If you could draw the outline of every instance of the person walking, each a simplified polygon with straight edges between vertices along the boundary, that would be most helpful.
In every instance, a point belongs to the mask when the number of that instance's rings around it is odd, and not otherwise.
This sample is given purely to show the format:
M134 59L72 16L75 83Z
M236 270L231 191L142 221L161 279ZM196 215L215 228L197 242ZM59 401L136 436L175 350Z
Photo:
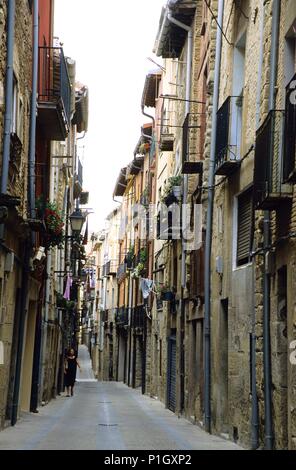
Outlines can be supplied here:
M77 367L77 365L81 371L81 368L76 356L75 357L75 352L72 348L68 350L67 355L65 360L64 371L64 381L67 391L67 397L70 397L70 392L72 397L74 393L74 383L75 385Z

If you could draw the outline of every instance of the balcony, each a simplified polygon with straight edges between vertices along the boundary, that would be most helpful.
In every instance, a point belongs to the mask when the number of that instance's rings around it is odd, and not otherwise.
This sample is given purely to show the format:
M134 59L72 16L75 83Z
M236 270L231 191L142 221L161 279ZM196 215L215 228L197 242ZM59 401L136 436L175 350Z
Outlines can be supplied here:
M283 171L283 181L295 183L296 181L296 138L295 134L296 124L296 120L295 91L295 87L296 73L293 78L287 86L286 91L285 123L284 130L284 148Z
M39 68L38 91L38 119L39 123L42 128L45 138L49 140L60 141L65 140L69 132L71 108L71 86L68 73L66 61L64 56L63 49L59 47L39 47Z
M170 131L168 127L163 127L161 131L159 146L160 150L163 151L173 151L174 149L174 142L175 138L174 134L170 133Z
M117 272L117 279L119 283L123 281L125 278L127 274L126 275L127 268L127 264L124 262L119 265Z
M138 330L139 333L142 333L143 331L145 315L144 310L142 305L135 307L132 311L132 326L133 328Z
M117 273L116 262L114 262L110 260L103 266L103 277L108 276L115 276Z
M217 131L216 140L215 163L215 175L231 176L240 166L239 155L240 152L239 145L241 130L241 121L239 116L240 114L237 110L242 107L241 101L242 97L228 97L217 113Z
M128 325L128 309L124 307L121 307L117 309L115 313L115 322L118 327L123 327Z
M262 125L258 130L256 136L255 162L254 169L254 205L256 210L275 210L283 203L287 202L291 197L291 192L289 186L282 184L281 165L282 143L282 133L284 117L284 111L278 111L274 110L269 112L268 116Z
M74 182L74 197L75 199L79 198L82 192L83 188L83 168L82 164L80 160L78 160L77 170L76 170Z

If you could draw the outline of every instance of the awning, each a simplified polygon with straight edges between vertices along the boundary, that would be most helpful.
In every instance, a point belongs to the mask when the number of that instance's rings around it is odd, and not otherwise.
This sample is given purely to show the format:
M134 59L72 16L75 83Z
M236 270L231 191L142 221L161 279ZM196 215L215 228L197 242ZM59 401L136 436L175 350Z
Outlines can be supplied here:
M192 23L197 5L197 0L187 1L189 0L171 0L166 8L163 7L160 19L158 32L153 51L156 55L165 58L179 58L187 38L187 31L170 22L167 16L170 11L174 18L188 26L190 26Z
M158 70L151 72L146 76L143 93L142 96L142 106L151 107L155 107L155 103L158 96L158 91L159 83L161 79L161 75L162 73L160 69L156 69Z
M142 170L144 159L145 157L142 155L135 157L133 161L128 165L126 174L127 176L127 177L131 175L136 175Z
M126 177L127 169L126 167L121 169L120 173L116 182L115 189L114 187L113 197L121 197L124 195L127 185L127 179Z

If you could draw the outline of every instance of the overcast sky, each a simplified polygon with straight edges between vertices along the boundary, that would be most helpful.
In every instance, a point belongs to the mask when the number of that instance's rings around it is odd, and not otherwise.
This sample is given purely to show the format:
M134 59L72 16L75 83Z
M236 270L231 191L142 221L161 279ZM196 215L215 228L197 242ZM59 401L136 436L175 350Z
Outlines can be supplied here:
M55 0L55 33L63 44L65 54L76 60L76 75L78 80L88 86L90 91L89 130L87 136L83 141L84 151L84 189L90 192L89 207L94 208L95 214L89 218L91 231L97 231L104 227L104 219L116 205L112 200L112 194L120 169L132 160L134 149L140 136L140 126L148 120L141 115L140 104L146 74L157 67L146 57L151 57L161 64L161 59L155 57L152 51L158 27L162 6L167 1L161 0Z

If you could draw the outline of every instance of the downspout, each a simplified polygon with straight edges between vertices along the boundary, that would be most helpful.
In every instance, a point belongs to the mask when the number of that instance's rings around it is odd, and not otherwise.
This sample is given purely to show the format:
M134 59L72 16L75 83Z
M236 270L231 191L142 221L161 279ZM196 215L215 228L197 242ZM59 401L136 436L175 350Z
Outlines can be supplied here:
M13 60L14 42L15 20L15 0L7 0L7 51L6 76L5 99L4 131L3 144L2 172L1 177L1 194L7 194L8 179L10 155L10 140L12 123L13 115L12 117L13 97Z
M256 383L257 379L256 378L256 305L255 301L256 283L256 261L253 255L252 262L252 285L253 289L252 296L252 321L251 344L251 355L252 359L251 378L252 383L251 390L251 397L252 401L251 406L251 446L252 450L256 450L259 446L259 414L258 399ZM264 54L264 28L265 20L264 0L262 2L262 13L260 27L260 49L259 56L258 77L257 90L256 113L256 129L259 129L260 119L261 97L262 77ZM253 240L253 251L255 250L254 239Z
M211 152L210 150L208 192L207 215L206 230L205 253L205 291L204 344L204 400L205 430L211 433L211 359L210 355L211 339L211 265L212 243L213 212L214 198L215 164L216 137L217 129L217 115L219 99L220 73L222 45L222 30L223 22L224 0L219 0L218 7L218 23L222 28L217 28L216 45L216 54L214 80L214 89L212 113Z
M37 95L38 73L38 55L39 33L39 15L38 0L34 0L33 5L33 58L32 81L31 106L30 123L29 157L29 204L30 214L33 219L35 216L35 164L36 142L36 126L37 104Z
M265 418L265 448L272 451L274 442L272 411L272 386L271 351L270 324L270 292L271 288L270 281L270 274L268 268L268 256L270 248L271 239L270 224L270 211L264 211L264 248L265 256L263 294L263 350L264 372L264 400L265 404L264 408ZM270 65L270 78L269 101L269 111L275 109L275 96L277 79L279 36L280 6L280 0L274 0L272 10L271 52Z
M129 349L128 370L128 380L127 382L129 387L131 385L132 377L132 365L131 367L132 361L132 349L131 351L132 343L132 339L131 341L132 335L132 305L133 299L133 282L131 274L130 270L129 277L129 286L128 315L129 335Z

